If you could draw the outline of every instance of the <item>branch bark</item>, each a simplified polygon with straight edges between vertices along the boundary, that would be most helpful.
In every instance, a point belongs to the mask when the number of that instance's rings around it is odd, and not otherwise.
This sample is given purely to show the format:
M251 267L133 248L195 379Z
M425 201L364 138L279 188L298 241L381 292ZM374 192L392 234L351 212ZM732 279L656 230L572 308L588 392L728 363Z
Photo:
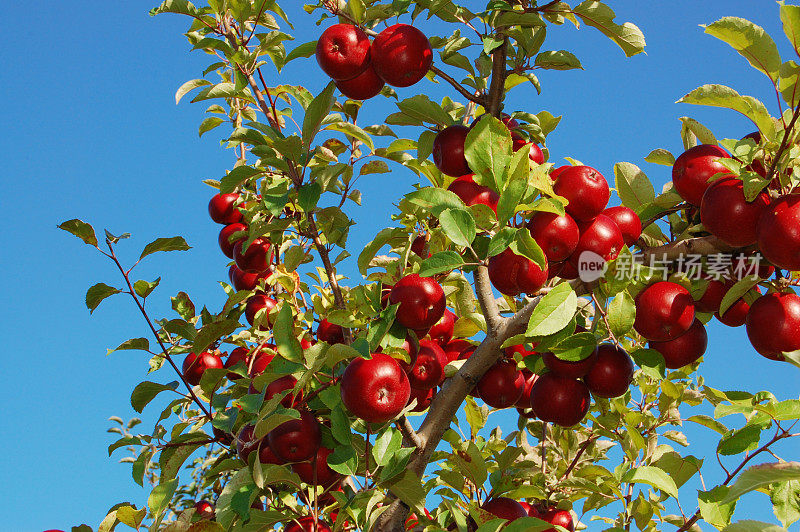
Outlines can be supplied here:
M431 65L430 70L447 82L458 92L468 100L478 105L485 106L486 104L485 99L472 93L457 81L453 78L434 65Z

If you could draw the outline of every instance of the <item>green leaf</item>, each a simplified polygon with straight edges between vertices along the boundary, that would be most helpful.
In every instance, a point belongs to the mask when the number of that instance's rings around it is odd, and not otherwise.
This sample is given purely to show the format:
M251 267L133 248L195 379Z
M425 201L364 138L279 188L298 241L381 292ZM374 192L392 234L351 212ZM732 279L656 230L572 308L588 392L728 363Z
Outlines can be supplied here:
M637 211L642 207L652 202L655 198L655 192L653 186L647 177L638 166L627 162L621 162L614 165L615 186L622 200L623 205L633 210Z
M96 309L103 300L111 296L122 292L122 290L107 285L103 283L99 283L89 288L86 294L85 300L87 308L90 310L90 315Z
M758 521L750 520L742 520L725 527L722 532L787 532L786 530L778 526Z
M262 171L247 165L242 165L233 169L225 175L220 182L220 193L224 194L231 193L244 182L256 175L260 174ZM281 204L281 209L284 207Z
M339 121L326 126L325 130L334 130L344 133L349 136L359 140L371 150L369 151L375 151L374 141L370 135L360 127L349 122ZM385 167L386 163L382 161L373 161L373 163L382 163Z
M445 251L435 253L430 257L422 261L418 274L422 277L431 277L437 274L451 271L462 266L464 262L461 256L454 251Z
M730 487L730 491L722 502L728 502L737 500L746 493L774 483L792 480L800 480L800 462L783 462L781 463L769 463L753 466L741 473L735 483Z
M388 428L377 437L372 448L372 454L378 466L383 466L389 463L391 458L402 446L402 435L397 429Z
M520 230L516 232L514 241L509 246L512 251L517 254L527 258L537 264L542 270L546 269L548 265L546 257L543 251L528 230Z
M501 194L498 202L497 213L498 222L501 226L506 224L514 215L527 191L528 187L527 179L513 179L508 184Z
M98 247L98 244L95 232L91 225L78 219L73 219L62 223L57 227L68 232L81 239L87 244Z
M328 464L331 469L346 476L355 475L358 469L358 458L355 449L350 445L341 445L336 447L332 453L328 457Z
M172 382L166 385L148 381L144 381L137 385L134 389L131 395L131 405L137 413L141 413L146 405L150 403L160 392L168 390L176 390L178 386L178 382Z
M389 241L399 229L393 228L383 228L371 242L366 245L359 255L357 261L358 269L362 275L366 275L369 263L375 256L378 250L389 242Z
M305 213L310 213L315 209L322 193L322 188L320 184L316 182L313 182L301 187L298 193L298 203Z
M448 126L452 124L452 119L448 113L438 104L430 100L429 96L420 94L403 100L397 103L401 113L396 113L387 117L386 124L407 125L421 125L424 123L431 123L442 126Z
M159 522L162 514L167 507L178 485L178 479L173 479L156 485L149 495L147 505L156 522Z
M729 456L756 449L761 435L761 427L754 425L748 425L742 428L726 434L720 441L717 448L719 454Z
M179 251L183 251L191 249L185 241L183 237L177 236L176 237L164 238L159 238L145 246L145 247L140 256L140 260L149 255L158 252Z
M134 290L136 294L142 298L145 298L150 295L155 288L159 285L161 279L160 277L152 282L141 280L135 281L134 285Z
M678 489L673 479L665 472L657 467L649 466L641 466L630 470L621 478L622 482L635 483L644 483L660 490L674 498L678 498Z
M497 190L503 190L505 182L509 173L512 150L512 141L509 129L499 120L492 116L483 116L468 133L465 142L464 154L471 170L485 183L491 184L490 188Z
M335 88L335 84L332 80L323 91L309 104L304 117L302 129L302 137L304 144L308 147L318 132L323 121L329 114L335 101L334 92Z
M144 508L137 510L133 507L129 505L123 505L116 509L116 517L122 523L134 529L139 529L147 513L147 509Z
M789 527L800 519L800 481L796 480L791 480L775 485L771 494L771 501L773 505L773 512L785 527Z
M682 129L693 134L701 144L706 144L717 145L719 143L711 130L695 119L688 117L680 117L680 120L683 124ZM684 133L682 130L682 136Z
M459 210L466 210L466 206L462 200L454 193L448 190L432 187L425 187L412 192L406 195L405 199L411 203L420 207L430 212L434 215L438 217L441 212L446 209Z
M584 23L597 29L621 47L628 58L644 51L645 39L640 29L629 21L619 25L614 22L615 15L614 11L603 3L593 0L586 0L573 9L573 13L579 17Z
M197 353L204 351L212 344L221 338L232 333L242 325L236 320L228 319L217 322L210 323L204 326L198 331L193 341L193 350Z
M126 341L121 344L116 348L112 350L108 350L107 355L113 353L111 352L126 350L138 350L149 351L149 343L148 339L144 338L135 338Z
M419 478L410 470L406 469L402 475L394 477L391 482L383 485L396 496L417 512L422 512L424 506L426 494L425 490Z
M690 421L706 427L722 435L728 434L729 430L725 425L709 416L705 415L694 415L687 418L687 421Z
M632 297L625 291L616 295L611 301L608 307L608 320L611 331L618 339L624 336L632 329L635 320L636 312L635 303Z
M751 120L766 137L774 138L776 134L775 124L763 103L753 97L741 95L729 87L716 84L709 84L697 88L680 99L677 103L685 103L708 106L726 108L739 112Z
M439 215L439 219L442 227L447 237L456 245L462 247L466 247L470 246L476 235L476 228L475 221L470 212L462 209L452 209L446 208Z
M488 407L486 405L478 406L476 401L471 396L467 396L465 402L465 413L466 419L470 427L473 437L477 436L478 432L485 426L488 419L489 411Z
M725 503L721 503L728 491L728 488L724 486L718 486L709 491L700 491L698 494L699 507L702 518L717 529L722 529L729 525L734 512L737 501L732 501Z
M175 101L176 105L179 103L183 96L195 89L204 86L213 85L210 81L203 79L195 79L186 82L182 84L176 92L175 97Z
M538 302L529 320L526 336L545 336L556 333L568 325L577 311L577 296L571 286L566 283L561 283L555 287Z
M518 228L504 227L493 236L492 237L488 246L487 256L491 257L499 254L509 247L510 245L515 239Z
M303 362L303 351L301 346L294 333L294 319L290 304L283 304L275 320L273 331L278 353L287 360L295 362Z
M583 69L580 60L573 54L565 50L547 51L539 53L536 57L534 65L544 69L563 70L578 69Z
M756 277L745 277L734 284L726 293L722 300L719 311L720 315L724 314L727 310L753 288L761 280Z
M198 132L199 137L203 137L203 134L221 125L225 121L219 117L208 117L202 121L199 127Z
M575 362L583 360L592 354L597 347L597 341L593 333L589 332L585 332L572 335L550 348L552 352L558 359Z
M650 163L668 166L673 166L675 162L675 158L673 154L667 150L662 148L652 150L644 160Z
M285 64L295 59L300 58L305 58L310 57L315 54L316 49L317 45L317 40L311 41L298 46L288 53L286 57L284 62Z
M773 82L777 77L781 63L781 59L776 44L764 29L745 19L736 17L725 17L705 27L705 32L723 41L730 45L749 61L751 66L767 75Z

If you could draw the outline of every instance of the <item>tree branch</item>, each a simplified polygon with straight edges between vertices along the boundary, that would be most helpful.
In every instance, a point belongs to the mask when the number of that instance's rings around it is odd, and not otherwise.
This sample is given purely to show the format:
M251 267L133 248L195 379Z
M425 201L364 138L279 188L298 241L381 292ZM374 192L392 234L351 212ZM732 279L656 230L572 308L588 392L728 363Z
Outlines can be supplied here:
M641 255L646 260L651 258L656 259L674 260L683 255L709 255L717 253L725 253L733 251L736 248L733 248L714 236L704 236L673 242L660 246L644 249Z
M503 41L501 45L492 52L492 74L488 98L488 112L492 115L499 118L504 98L506 73L506 61L508 45L508 37L503 35Z
M434 65L431 65L430 70L454 87L458 92L468 100L478 105L485 106L486 104L485 99L472 93L457 81Z
M482 311L487 322L488 334L493 334L499 327L503 319L500 315L488 274L488 269L485 265L481 265L474 271L474 278L476 290L476 294Z
M397 426L404 438L414 445L417 449L421 449L424 445L424 441L420 437L414 429L405 415L400 418L396 421Z

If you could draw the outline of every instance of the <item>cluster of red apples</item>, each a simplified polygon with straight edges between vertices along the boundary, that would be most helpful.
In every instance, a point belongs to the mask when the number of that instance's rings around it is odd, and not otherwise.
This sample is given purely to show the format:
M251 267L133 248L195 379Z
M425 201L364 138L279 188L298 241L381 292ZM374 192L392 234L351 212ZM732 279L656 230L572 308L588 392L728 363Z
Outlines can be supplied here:
M322 71L335 81L336 86L346 97L357 100L365 100L373 97L380 93L385 84L397 87L408 87L420 81L429 71L433 58L432 49L426 36L415 27L404 24L396 24L385 29L371 42L367 34L359 27L349 24L336 24L326 29L317 41L316 52L316 59Z
M791 271L800 271L800 193L783 194L779 176L775 177L752 201L747 201L743 183L721 162L731 156L722 148L715 145L698 145L687 150L676 159L672 171L673 184L678 193L698 216L705 230L727 245L744 253L733 263L732 272L744 272L765 281L774 275L776 268ZM732 280L709 279L707 291L693 304L698 311L714 313L723 324L734 327L745 325L748 337L756 351L769 359L782 360L784 352L800 350L800 298L790 289L759 295L761 289L756 285L751 289L756 299L752 306L742 296L721 315L719 311L723 298L733 284ZM697 353L706 341L702 324L689 319L691 302L683 291L670 287L670 295L664 297L671 301L686 301L673 303L671 319L676 329L688 331L683 340L673 339L674 345L656 344L655 348L676 360L675 364ZM766 164L756 158L746 169L763 177L767 176ZM760 253L770 264L755 264L746 254ZM760 134L756 132L745 137L760 143Z

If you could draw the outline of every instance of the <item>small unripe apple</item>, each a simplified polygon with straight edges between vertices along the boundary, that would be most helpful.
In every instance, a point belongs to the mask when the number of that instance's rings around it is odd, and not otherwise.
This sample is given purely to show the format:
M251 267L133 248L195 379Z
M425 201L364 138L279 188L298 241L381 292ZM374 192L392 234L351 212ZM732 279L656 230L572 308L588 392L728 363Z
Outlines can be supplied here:
M234 205L239 198L239 193L232 193L228 194L217 194L211 198L208 206L210 217L217 223L227 225L241 222L243 215Z
M610 218L617 226L622 234L625 244L630 247L634 245L640 237L642 232L642 225L641 220L637 214L630 208L622 206L617 206L605 209L602 214Z
M689 203L697 207L701 205L703 196L709 185L709 180L718 173L731 173L718 159L729 157L728 153L719 146L703 144L688 149L676 159L672 171L672 179L675 189L681 197Z
M598 349L595 349L589 356L579 361L569 361L560 359L550 352L543 353L542 357L546 367L554 373L560 376L569 377L575 379L585 377L596 361L598 356Z
M579 423L586 415L590 406L590 391L582 381L566 377L562 377L550 372L540 376L533 385L531 393L531 407L535 415L541 420L551 422L563 427L570 427Z
M345 97L355 100L366 100L378 95L385 85L384 81L375 71L371 63L362 73L352 79L335 81L336 86Z
M332 450L321 446L317 451L314 460L295 463L291 465L292 470L307 484L314 486L321 486L329 488L335 485L343 479L343 476L330 468L327 462L328 457L332 452Z
M293 419L283 423L268 433L267 440L270 448L276 457L286 462L302 462L310 459L315 455L321 444L320 424L311 412L303 411L300 419Z
M234 233L246 231L247 230L247 226L241 223L235 223L224 226L219 233L218 242L220 247L224 255L229 258L233 259L233 249L236 243L238 243L245 239L245 235L239 236L235 241L231 242L230 238Z
M426 36L418 29L412 26L404 24L396 24L383 30L373 41L371 51L371 60L376 72L387 84L397 87L408 87L420 81L428 72L432 63L433 55L430 44Z
M255 322L256 314L263 310L265 316L262 321L267 327L261 326L261 330L266 330L274 324L274 311L278 303L275 300L262 293L258 293L248 298L245 308L245 314L247 322L252 326Z
M742 182L732 177L726 177L713 182L704 193L700 210L701 221L706 230L727 244L733 247L744 247L756 243L757 239L756 225L769 206L769 196L763 192L757 195L755 199L750 202L746 201Z
M371 42L365 32L356 26L349 24L335 24L324 31L318 39L316 49L316 59L321 69L330 77L335 80L349 80L359 75L369 66Z
M245 249L243 249L244 241L240 241L235 244L233 249L235 265L243 271L249 273L260 273L269 269L273 257L272 244L267 238L257 238Z
M438 132L434 139L432 155L435 166L444 174L453 177L457 177L472 173L464 154L466 137L471 128L461 125L452 125Z
M456 194L467 206L479 204L488 205L496 214L499 199L499 195L493 190L487 187L475 183L473 174L468 174L460 177L455 180L446 189Z
M343 373L340 384L341 398L346 408L354 415L368 422L381 423L391 420L400 413L408 402L411 388L407 375L396 360L387 354L373 353L371 359L357 358L352 360Z
M674 339L666 342L650 342L649 346L662 354L665 360L666 367L670 369L677 369L693 363L701 357L705 353L708 341L708 337L705 326L696 318L688 331Z
M749 340L757 352L767 358L775 360L783 360L783 353L800 350L800 297L793 293L779 293L775 292L759 297L750 308L746 320L746 329Z
M189 353L185 358L183 362L182 370L184 378L188 383L197 386L200 382L202 376L206 369L213 368L224 368L223 363L219 356L208 351L206 351L198 355L194 353Z
M757 226L757 236L758 246L761 252L767 260L779 268L794 271L800 271L800 209L800 194L794 194L783 196L774 201L759 219Z
M569 202L565 209L572 217L579 221L591 221L605 209L610 197L610 191L607 181L600 172L590 166L569 166L559 170L553 189L558 195L566 198Z
M611 344L603 344L598 347L597 354L597 359L583 380L594 396L608 398L619 397L627 392L633 380L634 367L631 358L623 349Z
M548 262L557 262L565 260L574 252L578 245L580 234L578 225L569 214L560 215L548 212L537 211L533 215L526 225L531 235L546 255Z
M331 345L336 344L345 344L344 331L341 326L331 323L326 319L322 319L319 324L316 332L317 340L320 341L325 342Z
M634 327L637 332L649 340L654 341L666 341L674 339L687 331L694 321L695 311L693 299L687 289L676 283L665 281L659 281L645 288L635 299L636 307L636 315Z
M491 283L497 290L506 295L515 296L521 293L534 294L543 287L547 280L547 267L543 270L533 261L525 257L516 254L509 249L505 249L503 252L490 258L488 265L488 272Z
M522 372L517 369L516 363L502 358L488 369L478 382L477 389L479 395L487 405L500 409L514 406L522 395L525 389L526 380Z
M446 302L444 292L440 284L430 277L422 277L417 274L410 274L400 279L393 287L390 293L389 300L392 304L399 304L396 315L397 321L403 326L413 329L422 329L431 327L443 317Z

